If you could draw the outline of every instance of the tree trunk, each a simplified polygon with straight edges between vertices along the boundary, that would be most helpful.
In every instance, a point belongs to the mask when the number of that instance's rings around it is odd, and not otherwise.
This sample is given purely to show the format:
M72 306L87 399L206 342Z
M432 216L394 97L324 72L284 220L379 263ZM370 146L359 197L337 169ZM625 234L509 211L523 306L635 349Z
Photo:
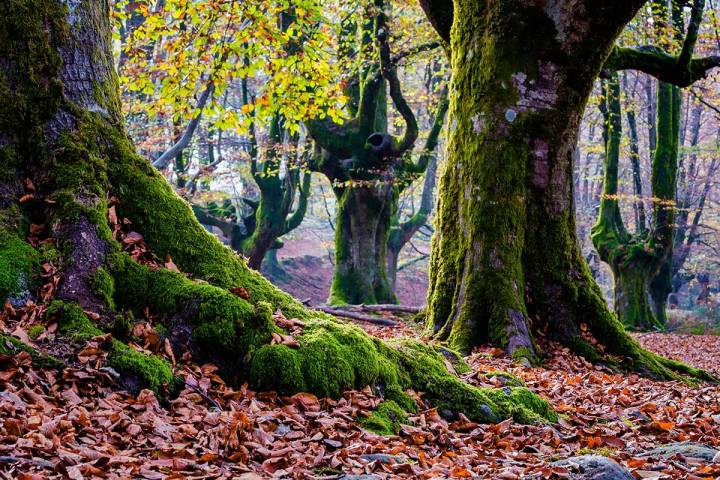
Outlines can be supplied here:
M24 0L0 3L0 211L0 301L24 288L22 275L32 276L51 247L45 246L40 253L26 241L28 223L33 222L32 240L54 239L58 246L60 285L47 314L58 317L59 331L56 341L65 343L64 350L112 328L112 320L131 311L140 317L147 308L160 323L178 358L188 350L197 360L216 362L227 380L249 381L255 388L273 390L285 395L304 390L323 396L338 397L344 389L371 387L411 411L416 403L404 390L410 388L427 393L424 398L438 406L480 421L498 421L511 416L529 422L539 418L556 419L548 403L521 387L507 391L471 387L446 369L447 357L429 344L411 341L393 345L370 337L360 329L303 307L299 302L272 286L231 250L223 246L198 223L191 210L147 160L136 155L122 128L116 79L110 52L109 6L107 1L79 2L75 0ZM170 365L160 357L141 354L114 338L107 361L134 390L148 386L159 393L172 391L175 381ZM170 258L183 273L138 264L114 238L115 217L131 221L134 242L142 241L159 258ZM298 345L270 344L274 334L293 335ZM302 326L284 320L281 313L304 321ZM460 358L445 350L459 368ZM290 323L297 328L290 333L282 328Z
M396 208L396 191L392 185L382 185L378 187L359 186L335 190L338 198L335 245L336 249L336 263L328 303L333 305L358 304L396 303L396 299L389 285L386 270L386 257L391 218Z
M614 307L617 314L626 327L643 331L647 331L662 327L651 307L648 294L652 269L643 268L635 263L623 268L619 267L613 268L614 286Z
M672 378L673 363L642 350L610 312L579 251L573 207L572 162L581 116L594 82L617 35L643 2L623 2L607 7L595 2L550 2L542 8L537 3L508 0L487 1L456 0L452 30L438 32L449 40L452 59L450 134L447 167L441 179L435 237L431 259L427 322L435 337L465 351L488 340L517 356L535 360L539 354L531 332L540 330L594 359L603 356L582 337L584 329L604 346L607 352L633 359L631 367L659 377ZM420 2L431 17L435 0Z

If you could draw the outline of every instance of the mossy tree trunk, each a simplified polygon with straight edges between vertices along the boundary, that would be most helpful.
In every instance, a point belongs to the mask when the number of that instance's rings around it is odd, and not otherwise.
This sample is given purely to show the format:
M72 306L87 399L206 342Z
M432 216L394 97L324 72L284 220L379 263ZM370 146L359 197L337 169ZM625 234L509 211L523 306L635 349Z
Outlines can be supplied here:
M199 224L189 207L150 163L136 154L123 129L116 78L110 48L109 2L77 2L73 0L23 0L0 3L0 110L1 212L0 286L10 285L0 300L17 293L22 274L32 277L39 267L39 253L26 240L29 222L45 226L45 231L32 233L56 240L60 285L47 313L61 319L58 340L74 344L111 329L114 317L130 311L140 316L147 307L164 327L165 333L178 357L189 351L198 361L216 361L227 380L248 381L255 387L291 394L302 390L338 398L344 389L372 386L387 399L413 411L416 402L404 391L409 388L426 393L425 398L443 409L464 413L474 420L490 422L510 417L529 422L540 418L557 419L547 403L522 387L502 390L476 388L464 383L446 368L448 358L460 369L463 364L454 353L424 343L408 340L389 343L370 337L363 330L307 309L248 267L242 258L221 244ZM148 387L160 392L171 388L174 379L170 365L161 358L140 354L115 338L107 362L137 388ZM141 265L131 258L113 238L108 217L110 197L119 218L127 218L158 258L169 256L183 273ZM302 319L304 324L294 333L298 346L271 344L272 334L292 334L282 328L290 328L278 310L288 318ZM240 286L245 290L242 295L233 294Z
M388 241L400 193L426 169L428 157L423 155L415 162L408 159L418 135L418 126L414 113L402 93L395 59L391 58L386 10L390 5L384 0L363 1L361 20L356 23L349 22L343 26L341 55L359 58L357 70L350 72L346 90L351 118L342 124L337 124L329 120L308 122L308 128L320 151L310 169L325 174L332 184L338 201L336 228L336 260L329 300L329 304L362 303L394 303L396 299L387 276L387 261ZM406 128L402 137L395 137L387 133L387 94L404 121Z
M634 234L629 233L625 228L619 206L618 193L618 175L622 129L620 86L615 73L605 84L603 113L605 118L605 166L604 189L598 220L592 231L592 240L602 260L609 264L613 272L615 285L615 310L620 321L628 328L641 330L662 329L664 324L653 312L650 302L650 284L671 253L675 190L677 167L677 142L673 140L673 122L680 117L674 115L674 97L679 94L676 88L668 84L662 84L658 86L657 143L652 163L653 169L651 184L652 196L655 200L653 222L651 231L642 230Z
M597 360L601 355L583 339L584 329L604 346L605 352L633 359L625 365L662 377L672 377L674 365L641 349L610 312L578 249L573 204L573 157L581 116L594 82L613 50L613 41L645 1L614 2L568 1L541 3L506 0L485 1L457 0L451 6L439 0L421 0L422 6L451 53L452 68L448 162L441 179L435 237L431 259L427 322L434 335L465 351L486 341L533 361L538 355L532 332L538 330ZM633 59L614 66L669 72L665 64L656 65L654 54L633 50Z

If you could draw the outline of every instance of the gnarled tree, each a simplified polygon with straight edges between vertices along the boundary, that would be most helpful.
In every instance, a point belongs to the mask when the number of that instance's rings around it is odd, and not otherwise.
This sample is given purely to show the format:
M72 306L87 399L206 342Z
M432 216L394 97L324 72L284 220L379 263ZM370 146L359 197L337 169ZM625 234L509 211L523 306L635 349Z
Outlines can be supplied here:
M447 166L441 178L435 237L431 259L427 323L434 336L466 351L485 340L531 361L539 356L532 332L540 331L595 359L617 355L626 358L623 365L667 379L683 367L644 351L626 333L618 320L611 314L579 250L573 208L573 158L581 116L596 78L609 59L618 67L647 70L666 81L682 83L701 76L714 61L693 60L679 73L676 58L645 50L615 49L614 40L646 1L600 2L593 1L465 0L419 0L450 53L452 69Z
M323 173L331 181L337 201L335 229L335 266L328 304L395 303L396 299L387 276L388 241L392 228L392 220L396 213L399 194L412 180L426 171L429 155L421 155L416 163L408 159L418 135L418 127L415 115L402 92L396 64L400 59L391 57L387 13L389 2L382 0L364 1L361 21L348 21L343 26L342 55L359 57L359 67L346 87L350 119L341 124L329 120L308 122L308 129L322 153L311 166L312 170ZM388 134L387 116L387 93L405 123L405 131L401 138ZM436 140L440 128L434 135Z

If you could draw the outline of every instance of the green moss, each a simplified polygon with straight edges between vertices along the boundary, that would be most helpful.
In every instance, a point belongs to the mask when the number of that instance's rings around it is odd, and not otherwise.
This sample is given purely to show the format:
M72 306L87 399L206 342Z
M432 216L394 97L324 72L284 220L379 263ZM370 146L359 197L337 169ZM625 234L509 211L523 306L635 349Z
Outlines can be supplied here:
M39 368L58 369L64 365L59 360L52 356L45 354L26 344L14 337L0 333L0 354L9 355L14 355L21 351L24 351L30 354L34 366Z
M391 400L401 407L404 411L412 413L417 412L417 405L416 401L396 384L389 384L384 391L384 396L387 400Z
M111 344L107 361L107 365L113 368L123 377L129 377L138 382L143 387L149 388L163 397L174 384L174 379L171 368L167 361L157 356L144 354L136 351L119 341L113 339ZM47 315L58 318L59 332L76 341L85 341L103 333L87 316L79 305L72 303L65 303L54 300L48 308Z
M167 325L176 316L185 318L193 330L192 334L200 349L211 353L218 360L224 363L221 367L233 369L240 367L248 354L269 341L273 332L279 331L272 321L272 309L268 303L260 302L254 306L247 301L227 290L200 281L192 280L182 274L163 269L155 270L138 264L125 254L112 254L109 259L109 270L115 278L115 302L134 311L139 316L146 307L160 315L159 321Z
M64 302L57 300L51 303L47 310L48 317L57 319L60 333L75 341L86 341L93 337L104 334L88 317L77 303L69 302Z
M599 455L607 457L614 457L616 452L615 450L605 447L599 448L581 448L576 451L575 455Z
M4 301L7 298L13 295L32 288L39 266L39 257L37 251L30 245L15 235L7 233L0 232L0 301Z
M337 398L343 390L370 385L380 387L386 397L410 411L415 409L414 401L404 391L405 387L424 392L426 397L440 409L464 413L474 420L493 422L512 416L522 421L534 421L544 418L551 420L555 418L548 403L525 389L510 389L509 397L499 390L481 389L468 385L446 369L446 357L427 344L406 340L388 344L369 336L355 326L324 320L309 320L302 335L298 338L300 346L297 350L281 345L265 345L251 359L250 380L254 387L263 390L277 390L285 394L305 389L318 394Z
M30 339L34 340L38 337L45 331L45 327L42 325L33 325L28 331L28 335Z
M114 369L123 377L136 379L144 387L151 389L162 397L173 389L175 380L169 363L160 357L152 355L148 355L138 352L119 341L113 340L110 353L107 358L107 364Z
M400 429L400 425L408 423L407 413L395 402L391 400L387 400L382 402L370 416L360 421L363 427L375 433L383 435L393 435L398 433Z
M113 298L115 287L114 279L107 271L104 267L99 267L92 275L90 279L90 285L94 293L103 300L104 304L114 311L115 307Z

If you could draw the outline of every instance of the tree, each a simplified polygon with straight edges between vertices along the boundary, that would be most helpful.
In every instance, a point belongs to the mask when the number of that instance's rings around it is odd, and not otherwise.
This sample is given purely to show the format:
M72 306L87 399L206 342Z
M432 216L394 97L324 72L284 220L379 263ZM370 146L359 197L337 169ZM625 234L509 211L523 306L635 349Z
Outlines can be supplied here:
M36 274L43 256L58 264L59 285L49 313L58 317L59 339L68 348L126 323L126 311L141 315L147 307L167 331L163 334L176 352L189 352L197 359L216 362L227 380L249 380L253 386L286 394L301 391L336 397L345 389L371 385L409 411L416 403L404 390L411 387L426 393L426 398L439 406L487 422L511 416L528 422L541 416L556 419L548 404L524 388L504 390L480 389L467 385L445 367L448 361L462 365L455 353L413 340L389 343L370 337L359 329L303 307L299 302L274 287L229 249L223 246L198 223L189 207L145 158L138 156L124 132L110 42L108 1L80 2L72 0L21 0L0 3L0 192L0 272L2 301L16 297ZM172 391L174 379L169 365L158 357L143 355L114 338L108 362L134 391L146 385L160 393ZM151 268L135 261L112 236L120 228L132 228L131 242L142 242L171 268ZM29 232L37 248L26 241Z
M331 119L308 122L309 132L323 152L309 168L323 174L330 180L337 200L335 238L335 266L328 304L395 303L396 299L387 275L388 243L400 193L427 168L429 155L421 155L416 163L408 159L418 136L418 126L415 114L403 94L396 64L401 58L391 57L388 21L389 2L382 0L364 1L361 19L350 16L342 23L341 56L360 59L346 87L350 119L340 123ZM406 125L403 137L394 137L388 133L387 93ZM436 143L439 131L433 134Z
M581 116L594 82L603 67L639 69L680 85L700 76L718 60L700 59L678 65L675 57L652 51L613 47L615 39L646 1L602 2L587 1L527 2L516 0L457 0L453 3L437 0L419 1L452 57L452 69L448 166L441 178L435 238L431 257L427 325L435 337L465 351L485 340L532 361L539 356L533 333L540 331L596 361L616 354L627 359L623 365L658 377L671 378L683 367L642 350L610 312L578 249L573 206L573 159Z
M681 94L679 88L662 81L657 87L656 136L653 154L651 186L653 205L653 225L651 230L645 230L644 215L637 206L639 231L634 235L629 234L624 226L618 203L617 186L619 147L622 135L622 124L620 104L620 89L618 79L615 75L608 83L606 94L606 146L604 194L598 221L592 232L593 241L602 259L611 265L615 282L615 310L620 321L628 328L644 330L663 329L667 323L666 310L666 299L671 290L671 282L677 206L675 201L678 171L678 148L681 114ZM703 1L694 4L686 38L682 34L684 28L679 6L674 3L673 16L677 31L673 36L683 50L678 61L690 62L702 16ZM668 18L669 11L662 2L658 2L656 19ZM628 114L628 122L633 136L634 116ZM640 191L639 175L635 175L635 190ZM639 154L636 143L632 155ZM633 170L637 172L637 167L633 162Z

